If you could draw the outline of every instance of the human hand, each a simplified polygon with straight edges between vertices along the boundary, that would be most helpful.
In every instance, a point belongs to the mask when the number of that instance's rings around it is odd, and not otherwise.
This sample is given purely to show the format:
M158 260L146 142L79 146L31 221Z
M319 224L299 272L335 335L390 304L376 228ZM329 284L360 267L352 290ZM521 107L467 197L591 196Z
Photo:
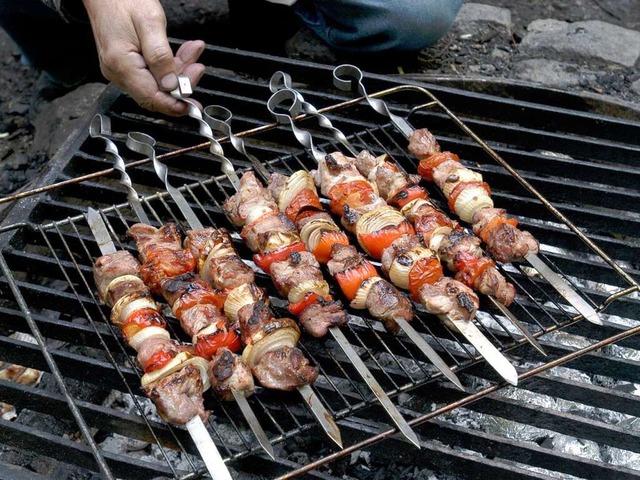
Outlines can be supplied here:
M197 62L206 45L201 41L188 41L181 45L174 57L167 38L166 29L167 23L164 11L158 0L119 0L115 2L107 2L103 0L83 0L92 27L97 49L102 73L106 79L113 82L129 94L143 108L173 116L180 116L188 113L188 104L171 96L170 92L178 86L177 74L188 76L193 87L197 84L204 72L205 66Z

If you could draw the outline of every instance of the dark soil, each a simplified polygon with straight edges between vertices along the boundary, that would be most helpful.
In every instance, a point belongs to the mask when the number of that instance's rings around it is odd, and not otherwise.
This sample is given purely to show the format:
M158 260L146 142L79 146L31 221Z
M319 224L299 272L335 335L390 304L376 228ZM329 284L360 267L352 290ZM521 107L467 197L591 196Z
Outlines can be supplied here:
M543 1L519 0L476 0L479 2L510 9L514 26L511 38L507 40L492 36L472 42L464 42L451 33L411 63L389 66L388 74L398 74L399 67L406 74L423 74L476 75L509 78L511 64L517 51L517 46L524 33L527 24L538 18L553 18L566 21L601 20L632 29L640 29L640 11L637 7L637 0L565 0ZM21 64L18 49L4 32L0 30L0 195L5 196L20 189L28 188L29 183L44 167L49 154L42 149L34 147L34 121L36 108L46 104L46 99L41 98L39 72ZM629 88L632 81L640 77L638 73L629 69L616 69L598 75L580 87L587 91L609 95L621 100L638 101ZM194 31L203 31L200 19L193 18ZM496 56L497 49L505 54ZM188 24L181 27L188 32ZM212 39L202 38L212 43ZM251 48L245 44L241 48Z

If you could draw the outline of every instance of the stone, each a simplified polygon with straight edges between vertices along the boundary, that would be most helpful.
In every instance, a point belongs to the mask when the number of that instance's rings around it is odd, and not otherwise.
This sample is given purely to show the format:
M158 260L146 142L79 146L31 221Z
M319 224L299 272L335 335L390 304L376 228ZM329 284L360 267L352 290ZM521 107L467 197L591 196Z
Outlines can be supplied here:
M78 123L86 112L91 111L91 107L107 85L101 83L87 83L61 97L55 99L38 113L33 122L35 133L32 148L32 153L42 153L52 158L62 145L71 135Z
M570 23L552 19L542 19L531 22L527 28L527 32L520 45L521 53L532 56L538 56L559 61L584 62L599 65L614 64L632 68L640 58L640 32L631 30L601 21L587 21Z
M640 79L638 79L631 84L631 90L635 93L639 95L640 95Z
M512 67L513 77L518 79L542 84L548 86L562 88L574 87L580 85L581 77L580 69L574 64L569 64L553 60L539 59L527 59L516 62Z
M511 36L511 13L509 9L496 7L489 5L477 3L468 3L464 2L457 15L452 28L458 38L465 40L480 41L487 41L497 34L504 36Z

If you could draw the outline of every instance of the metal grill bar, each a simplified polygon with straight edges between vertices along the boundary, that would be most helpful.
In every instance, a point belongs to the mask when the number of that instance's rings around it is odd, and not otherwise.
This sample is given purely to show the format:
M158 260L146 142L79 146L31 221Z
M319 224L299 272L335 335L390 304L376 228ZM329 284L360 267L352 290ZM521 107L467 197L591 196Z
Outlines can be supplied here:
M520 222L544 244L543 259L557 271L566 275L591 304L604 312L604 327L573 321L574 314L544 280L528 277L525 265L505 266L500 270L520 292L511 310L536 336L553 359L540 370L529 370L542 360L492 307L483 304L477 325L487 337L527 370L523 376L540 375L522 384L522 390L640 417L639 399L622 392L540 373L571 359L571 368L588 376L603 375L624 382L640 382L637 362L564 343L555 333L579 336L584 342L640 350L639 337L634 335L640 303L637 293L637 232L640 225L637 197L640 124L569 109L466 92L434 86L432 92L606 252L614 255L615 263L599 256L534 198L441 112L413 108L425 100L411 91L387 95L396 112L417 125L428 125L444 147L460 154L465 164L482 172L494 189L495 199L520 217ZM43 177L39 197L22 194L20 204L9 213L0 239L8 273L0 281L0 327L29 333L27 315L13 299L10 284L14 280L30 310L30 317L45 337L83 348L82 354L61 347L50 352L64 378L95 384L135 397L137 404L131 413L75 399L75 405L91 429L153 442L162 460L144 465L127 456L100 452L116 476L128 476L127 466L134 463L141 478L163 475L190 478L202 470L186 432L150 418L138 396L139 374L124 343L109 324L105 309L96 302L91 275L91 260L98 252L83 215L88 205L102 209L121 248L133 248L123 232L136 220L132 209L120 201L124 194L110 162L102 158L103 144L89 137L84 126L52 164L59 167ZM528 469L527 465L589 478L596 475L638 479L637 471L573 456L562 457L549 450L447 423L439 416L457 407L497 418L515 419L636 451L637 435L600 421L554 412L536 418L533 410L507 397L488 394L500 391L495 374L477 359L462 339L420 311L414 323L430 344L471 385L495 385L466 398L446 385L406 338L391 336L369 317L355 317L344 329L349 341L361 349L367 365L392 397L412 407L403 410L418 425L428 421L429 428L419 428L426 454L415 459L416 464L462 474L474 471L509 478L547 478ZM205 105L222 99L234 115L234 131L244 138L248 149L264 163L266 170L286 173L315 168L315 161L293 143L288 129L272 124L265 103L270 95L266 79L278 68L291 74L306 99L321 109L357 146L390 153L410 172L415 172L416 162L405 152L405 141L357 100L347 100L330 87L332 68L221 48L210 47L202 60L211 65L232 65L237 75L209 71L193 96ZM378 422L381 411L333 343L302 340L303 351L322 368L317 391L349 440L346 451L332 453L322 448L304 468L283 460L264 463L232 406L208 399L217 416L208 427L229 461L248 457L288 478L394 435ZM194 131L191 119L158 119L112 89L108 89L95 108L112 118L112 139L124 153L127 132L140 130L158 139L157 154L171 167L172 185L187 185L182 190L203 224L231 227L222 214L221 203L233 192L217 160L207 154L208 145ZM312 433L316 425L302 406L284 395L261 391L250 400L275 445L285 449L295 437ZM162 190L148 161L127 158L127 169L156 225L166 221L183 222L179 211ZM1 442L23 447L33 438L45 451L60 443L59 458L92 470L96 464L87 450L69 461L71 446L13 422L6 422ZM59 395L0 381L0 393L28 410L41 413L46 400L63 419L72 418ZM39 347L0 335L2 359L49 370ZM399 83L387 77L367 75L368 89L379 92ZM239 173L252 167L221 138L223 148ZM260 274L256 280L271 293L276 310L286 312L268 278ZM386 443L393 454L407 454L405 445L392 440ZM323 150L340 149L320 128ZM251 255L236 236L236 247L246 259ZM489 459L455 450L466 449L497 458ZM446 405L431 413L424 402ZM177 458L185 460L189 472L177 468ZM178 337L181 330L172 318L169 325ZM314 121L302 120L307 129Z

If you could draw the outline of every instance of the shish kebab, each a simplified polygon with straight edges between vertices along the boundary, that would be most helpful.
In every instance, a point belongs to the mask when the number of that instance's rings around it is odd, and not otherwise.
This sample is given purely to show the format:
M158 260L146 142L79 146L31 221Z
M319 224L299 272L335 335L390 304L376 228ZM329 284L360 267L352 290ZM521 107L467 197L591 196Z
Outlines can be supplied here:
M373 318L381 320L388 331L395 333L401 330L395 318L402 318L409 322L414 314L412 303L386 280L379 276L375 266L351 245L348 237L334 221L321 204L311 175L305 170L298 171L289 176L277 173L269 175L257 158L247 152L242 139L234 135L230 128L231 112L220 106L210 106L204 109L205 120L214 128L227 135L235 148L252 162L256 170L267 184L269 191L281 213L285 214L295 226L301 240L320 264L326 265L331 262L330 274L336 279L343 293L350 301L350 306L355 309L367 309ZM440 371L460 389L464 389L457 376L422 337L417 336L416 343ZM264 190L254 177L246 181L259 198L263 196Z
M528 330L507 308L515 296L515 287L507 281L495 267L495 262L483 252L478 238L464 229L431 202L428 192L419 183L420 177L409 175L388 156L374 157L366 150L358 152L341 130L333 126L331 120L321 113L298 92L292 88L291 76L279 70L272 75L269 86L272 93L285 88L293 90L300 105L305 113L316 118L320 126L330 131L333 137L347 149L353 157L342 157L354 163L365 179L351 179L360 183L360 189L368 190L365 180L375 183L379 194L389 205L399 210L411 223L417 233L423 236L426 243L438 256L451 272L456 274L456 279L461 281L471 288L487 296L488 301L508 318L511 322L538 351L546 356L546 352ZM387 271L390 267L389 260L398 269L398 255L387 255Z
M223 401L235 400L261 446L270 457L274 458L273 448L255 415L246 400L254 391L252 372L237 353L241 345L239 335L234 325L230 326L220 311L224 302L224 296L192 273L196 261L187 254L173 247L177 241L180 248L180 236L175 225L168 224L159 229L152 227L126 171L125 164L116 147L107 136L110 132L110 119L97 113L90 125L90 136L105 140L107 153L112 157L115 169L120 172L120 182L126 187L129 202L141 223L131 227L137 240L147 244L154 243L142 255L146 263L130 273L139 277L153 294L164 297L185 332L193 342L192 355L200 357L208 362L207 371L212 388ZM149 315L136 316L137 323L131 322L131 326L142 329L151 325L144 320L154 320L154 312L142 312ZM166 361L168 356L160 351L156 354L158 362ZM119 266L117 261L110 263L115 267ZM125 260L123 267L132 263ZM167 279L168 273L176 274Z
M235 250L230 236L224 229L205 228L187 202L182 193L168 182L168 168L156 159L154 147L155 141L145 134L136 131L135 140L130 146L151 158L157 174L165 183L165 187L185 218L190 228L185 241L185 248L195 258L200 275L215 288L227 293L223 310L228 319L239 324L242 342L244 346L242 356L261 385L267 388L283 390L298 390L321 426L332 440L342 448L341 433L333 419L310 386L318 376L318 368L310 365L309 361L297 347L300 331L296 323L287 317L276 318L271 311L267 293L255 284L253 270L245 264Z
M112 240L99 212L89 207L87 217L89 226L98 244L101 255L95 262L93 268L95 281L101 300L111 308L111 322L120 328L128 345L137 352L137 360L144 374L141 380L143 391L153 402L159 415L171 424L186 426L212 478L228 479L232 478L219 452L203 423L210 414L204 409L202 393L210 386L207 361L194 355L189 347L171 339L166 327L166 321L160 312L161 307L155 302L151 293L140 277L140 264L131 253L125 250L118 250Z
M234 225L243 227L241 237L254 253L254 261L258 267L270 276L277 290L289 300L289 312L298 317L307 332L316 337L320 337L329 333L337 342L403 435L412 443L419 448L419 442L416 435L388 397L380 385L338 327L349 319L341 304L332 300L329 294L329 287L314 256L304 251L304 244L300 241L294 226L281 224L288 219L279 214L277 207L266 190L263 195L254 196L255 191L250 187L258 184L250 184L248 194L246 178L256 178L248 171L241 179L241 185L234 196L228 199L223 207L228 218ZM235 147L247 155L244 145L239 143L239 139L230 135ZM231 134L230 127L224 129L226 133ZM216 106L204 110L211 112ZM213 119L204 113L208 121ZM223 121L220 125L229 126Z
M434 145L431 139L423 138L419 141L422 145L416 143L424 132L414 133L415 129L403 118L392 113L383 100L369 96L362 81L363 75L362 71L354 65L344 64L335 68L333 72L334 86L342 90L356 92L361 95L370 107L380 114L389 118L396 129L408 140L413 137L415 154L428 158L432 156ZM518 248L525 247L520 253L517 258L528 262L562 296L588 321L598 325L602 325L602 321L593 307L573 289L569 283L541 260L537 254L537 241L531 242L532 237L524 236ZM489 209L485 212L478 212L478 222L482 220L482 225L477 225L488 234L490 230L486 228L491 226L496 239L501 234L520 236L513 225L514 219L507 217L502 209L493 210L493 204L488 202L484 205ZM482 185L481 180L479 185L474 185L472 189L466 188L467 192L465 196L469 197L473 190L482 196L483 190L488 198L490 191L488 185ZM426 90L419 87L414 88L428 95L432 100L428 105L438 105L446 112L452 115L449 111ZM443 181L450 187L452 183L464 183L473 176L463 173L466 177L447 182L448 175ZM452 166L451 161L457 161L449 154L444 156L437 155L431 160L449 160L447 167ZM465 126L457 122L461 128L479 142L478 137ZM426 173L433 168L425 161L423 168ZM499 259L505 252L492 252ZM466 221L474 223L474 215ZM453 191L449 188L449 195L445 195L449 199ZM510 173L517 176L517 172L510 169ZM454 165L458 170L463 164ZM455 212L455 202L452 206ZM444 174L444 165L441 170ZM459 192L464 188L460 186ZM472 181L478 181L475 177ZM519 177L522 184L523 179Z
M336 154L325 154L314 145L312 135L306 130L300 129L294 121L301 108L299 98L294 90L282 89L273 94L268 101L268 108L279 123L288 123L297 139L311 154L318 164L318 168L314 174L315 183L319 185L324 196L332 191L331 204L333 213L341 214L341 222L345 228L357 237L358 242L369 255L379 261L383 251L393 243L415 233L410 223L372 190L349 189L348 174L360 175L354 165L346 170L335 168ZM514 367L471 321L479 305L479 300L472 289L458 281L444 276L436 255L425 246L421 246L420 260L426 260L417 291L413 297L429 312L436 315L448 326L461 333L505 380L513 385L517 384L518 374ZM280 113L279 109L283 103L290 103L288 113ZM394 224L397 228L381 228Z

